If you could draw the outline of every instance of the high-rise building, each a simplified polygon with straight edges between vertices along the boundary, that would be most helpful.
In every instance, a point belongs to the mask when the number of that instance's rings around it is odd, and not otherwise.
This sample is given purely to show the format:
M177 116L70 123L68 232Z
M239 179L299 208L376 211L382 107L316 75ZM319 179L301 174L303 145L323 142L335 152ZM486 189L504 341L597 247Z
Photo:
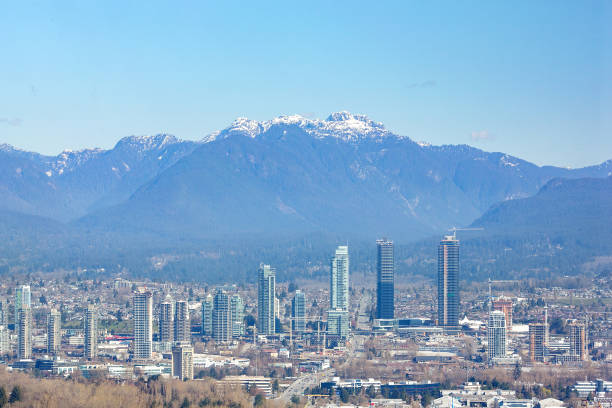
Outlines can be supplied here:
M586 361L588 358L588 338L587 334L586 325L580 322L574 321L568 325L570 337L570 355L576 357L582 361Z
M162 345L162 349L169 351L171 347L174 340L174 303L171 299L167 297L160 305L159 310L159 340Z
M0 325L4 326L8 325L9 320L8 317L8 305L9 304L5 303L4 299L0 299Z
M85 313L84 324L84 358L91 360L96 359L98 351L97 352L98 338L98 328L97 313L96 309L94 305L88 305Z
M61 315L59 311L55 309L51 309L47 317L47 353L50 355L56 355L59 353L61 344Z
M178 343L172 347L172 375L180 380L191 380L194 378L193 367L193 348L192 344Z
M275 334L275 298L275 268L273 268L269 265L261 264L258 273L258 313L257 328L259 333L265 335L271 335Z
M491 363L494 359L506 357L507 353L506 327L505 316L503 312L499 311L491 311L489 317L487 330L488 348L488 358Z
M294 332L304 332L306 328L306 316L305 305L306 301L304 292L300 290L296 290L292 302L291 314L292 320L292 327Z
M18 310L18 314L16 318L18 323L17 327L18 333L18 343L17 352L19 359L30 359L32 355L32 336L31 332L32 326L32 315L30 306L26 304L22 304Z
M213 330L212 322L213 308L213 298L211 294L208 294L205 299L202 303L202 334L206 336L212 336Z
M332 310L328 310L327 328L327 332L328 336L336 336L340 338L344 339L348 337L348 326L349 328L348 319L348 311L339 308Z
M191 343L191 331L189 309L187 301L182 300L175 303L174 326L174 342Z
M545 357L546 335L546 329L545 324L541 323L535 323L533 324L529 324L529 355L530 361L535 362L544 362Z
M452 236L446 236L440 243L438 250L438 325L446 328L457 329L459 325L459 271L460 267L459 260L459 242L454 235Z
M15 326L17 329L18 324L19 310L24 306L31 307L31 291L29 285L24 285L17 287L15 292L14 319Z
M214 300L212 324L213 324L213 337L216 342L227 342L231 340L232 336L232 324L229 298L226 292L222 290L218 290L215 295Z
M152 323L153 319L152 296L151 292L141 289L133 295L134 315L134 360L147 360L151 359L152 353Z
M378 239L377 242L377 300L376 317L379 319L394 319L394 250L393 241L385 239Z
M7 326L5 325L0 325L0 356L4 356L6 354L10 353L10 344L9 331Z
M349 306L349 259L348 246L338 246L331 261L330 286L330 310L340 309L344 310L348 310Z
M238 338L244 335L245 332L244 327L244 304L242 298L237 294L233 294L230 300L230 311L232 330L232 335L234 338Z
M495 310L501 311L504 313L506 320L506 327L509 332L512 328L512 312L513 304L512 299L505 297L500 297L492 301L492 309Z

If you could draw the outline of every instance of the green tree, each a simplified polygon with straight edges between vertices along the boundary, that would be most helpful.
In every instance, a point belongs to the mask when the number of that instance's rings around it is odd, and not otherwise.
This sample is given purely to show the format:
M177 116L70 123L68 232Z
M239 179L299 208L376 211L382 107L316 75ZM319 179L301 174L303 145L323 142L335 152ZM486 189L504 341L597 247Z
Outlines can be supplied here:
M184 397L184 399L181 405L180 404L180 408L188 408L192 405L191 404L187 397Z
M9 399L9 403L12 404L21 400L21 390L19 386L14 386L11 392Z
M521 375L521 367L519 363L516 363L516 364L513 371L513 377L516 382L520 377Z
M254 400L254 407L258 407L263 405L264 403L264 398L262 394L256 394Z
M0 386L0 408L1 408L5 406L7 402L7 398L6 391L4 387L5 386Z
M347 403L349 399L349 395L348 391L344 388L339 388L338 392L340 398L343 403Z

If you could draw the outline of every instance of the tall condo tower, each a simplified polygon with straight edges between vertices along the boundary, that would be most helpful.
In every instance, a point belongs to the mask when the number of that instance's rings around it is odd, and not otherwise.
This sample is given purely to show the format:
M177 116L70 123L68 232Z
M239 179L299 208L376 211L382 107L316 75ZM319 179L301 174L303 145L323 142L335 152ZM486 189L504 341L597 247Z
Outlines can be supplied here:
M18 333L18 343L17 352L19 359L30 359L32 355L32 336L31 332L32 322L32 315L30 305L24 304L18 309L19 311L16 320L18 323L17 327Z
M168 297L160 304L159 313L159 341L164 345L164 349L168 350L171 346L174 340L174 304L172 300Z
M330 307L328 311L328 324L327 333L331 336L337 336L345 339L348 335L349 284L349 259L348 246L338 246L331 260L330 277Z
M230 301L226 292L222 290L218 290L214 298L213 316L212 320L213 328L213 337L216 342L229 342L232 338L231 314L230 309Z
M17 287L15 291L14 318L15 327L17 327L19 323L18 321L20 309L25 306L31 307L31 291L29 285L23 285L18 287Z
M570 339L570 355L576 357L581 361L586 361L588 358L588 339L587 334L586 325L577 321L573 321L568 325L569 329Z
M84 357L89 360L94 360L97 356L98 331L97 312L93 305L88 305L85 313L84 326Z
M506 327L506 322L504 313L501 311L491 311L489 315L489 320L487 329L488 345L488 356L489 362L493 362L497 358L501 358L506 357L507 352Z
M530 361L535 362L544 362L545 357L546 335L546 327L544 323L534 323L529 325L529 357Z
M459 272L460 268L459 259L459 242L454 235L450 236L445 236L439 245L438 250L438 325L447 328L458 329L459 323Z
M385 239L378 239L377 242L377 302L376 315L378 319L394 319L394 250L393 241Z
M261 264L258 273L258 312L257 329L260 334L271 335L275 333L275 268L273 268L269 265Z
M179 343L172 347L172 375L180 380L191 380L194 378L193 367L193 346L189 344Z
M202 304L202 334L206 336L212 336L213 332L212 322L213 308L213 296L209 293L206 297Z
M300 290L296 290L295 294L292 300L292 315L292 323L291 321L293 331L300 333L305 331L306 325L306 318L305 305L306 301L304 292Z
M59 311L55 309L51 309L47 317L47 353L50 355L56 355L59 353L61 344L61 315Z
M492 301L492 309L501 311L505 314L506 320L506 325L508 330L512 330L512 314L513 302L511 298L504 297L502 296Z
M152 355L152 322L153 318L152 307L152 296L151 292L141 289L133 295L134 315L134 360L150 360Z
M233 337L237 338L244 335L244 304L242 298L237 294L233 294L230 300L230 312L232 332Z
M340 309L348 311L349 305L349 259L348 246L338 246L331 260L330 289L330 309Z
M183 300L175 302L174 329L174 342L189 343L191 342L191 332L189 311L188 302Z

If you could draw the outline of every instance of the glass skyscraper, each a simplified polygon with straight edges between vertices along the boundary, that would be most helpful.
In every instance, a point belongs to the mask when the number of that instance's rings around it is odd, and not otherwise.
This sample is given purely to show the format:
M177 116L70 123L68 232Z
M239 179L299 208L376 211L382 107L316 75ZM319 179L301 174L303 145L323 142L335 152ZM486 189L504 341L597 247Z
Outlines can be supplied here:
M304 332L306 327L305 301L305 294L300 290L296 290L295 294L292 300L292 325L293 331L298 332Z
M453 328L458 329L459 323L459 273L460 269L459 258L459 242L454 235L452 236L445 236L439 245L438 250L438 325L447 328Z
M393 241L385 239L379 239L377 242L377 300L376 317L379 319L394 319L394 252Z
M271 335L275 333L275 269L269 265L261 264L258 273L258 312L257 329L260 334Z

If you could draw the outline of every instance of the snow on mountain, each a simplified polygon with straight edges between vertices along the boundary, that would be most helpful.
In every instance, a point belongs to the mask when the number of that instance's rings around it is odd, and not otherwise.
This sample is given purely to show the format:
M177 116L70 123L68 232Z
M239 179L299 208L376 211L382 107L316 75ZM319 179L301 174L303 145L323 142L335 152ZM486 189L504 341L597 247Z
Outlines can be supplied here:
M228 127L220 131L209 134L204 138L202 142L210 142L217 139L224 139L236 135L240 135L255 138L274 127L281 126L296 126L316 138L321 139L329 137L337 138L346 141L357 141L369 139L374 140L381 140L388 137L394 137L400 139L409 138L397 135L386 129L382 123L373 121L364 115L352 114L346 111L331 113L326 120L304 118L300 115L288 115L280 116L271 120L261 122L244 118L238 118Z
M170 145L180 143L183 141L171 134L158 134L151 136L130 136L122 138L116 145L115 148L131 148L140 151L160 150Z
M48 163L50 169L45 173L50 177L53 175L60 175L66 172L72 171L78 168L88 161L105 152L105 150L99 148L85 149L75 151L66 149ZM51 176L49 176L49 172L51 172Z

